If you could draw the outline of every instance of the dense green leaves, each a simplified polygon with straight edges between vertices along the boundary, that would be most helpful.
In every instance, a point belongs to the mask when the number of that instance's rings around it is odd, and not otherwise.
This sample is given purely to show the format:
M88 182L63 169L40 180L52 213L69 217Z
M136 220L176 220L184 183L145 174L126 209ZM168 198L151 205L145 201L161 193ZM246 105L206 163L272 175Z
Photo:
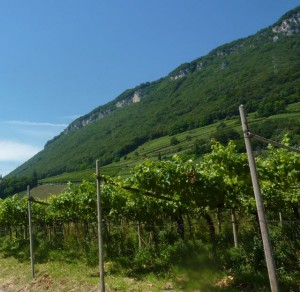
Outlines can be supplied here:
M31 177L5 177L4 179L0 179L0 198L4 198L12 195L22 191L26 190L28 185L32 188L36 186L37 184L37 177L35 171Z
M247 158L245 154L241 154L237 152L235 144L231 141L228 146L224 146L217 142L214 142L212 148L212 152L204 156L203 160L200 166L202 172L207 174L207 175L218 187L220 195L224 197L224 207L229 208L237 208L248 207L252 205L251 194L252 194L251 187L251 183Z
M0 224L5 225L16 225L24 223L27 223L28 219L27 206L27 200L23 199L24 200L20 200L17 196L12 196L14 197L7 198L3 200L0 200Z
M299 153L289 151L285 149L280 149L269 146L268 155L265 157L260 157L258 161L259 168L262 181L262 187L268 207L276 209L285 208L299 205L300 201L300 157ZM289 139L286 135L282 142L287 145L289 144Z
M201 213L222 208L240 210L251 213L255 211L255 206L247 158L245 154L238 153L234 143L230 142L225 146L217 142L213 142L211 152L203 156L202 160L196 164L191 160L184 161L179 156L175 156L170 160L146 161L135 168L131 176L125 180L119 179L106 178L101 189L103 216L104 220L118 221L123 218L130 220L142 222L160 220L164 217L176 218L176 216L197 212ZM276 149L270 146L267 151L257 157L257 161L263 195L267 209L279 210L283 208L294 208L299 206L300 172L300 158L298 153L290 152L285 149ZM60 195L50 197L48 206L33 204L35 220L43 222L55 220L66 222L97 222L96 205L96 187L95 183L84 181L78 186L69 184L69 188ZM16 196L0 201L0 224L25 224L27 218L26 199L20 200ZM282 143L288 143L287 135Z

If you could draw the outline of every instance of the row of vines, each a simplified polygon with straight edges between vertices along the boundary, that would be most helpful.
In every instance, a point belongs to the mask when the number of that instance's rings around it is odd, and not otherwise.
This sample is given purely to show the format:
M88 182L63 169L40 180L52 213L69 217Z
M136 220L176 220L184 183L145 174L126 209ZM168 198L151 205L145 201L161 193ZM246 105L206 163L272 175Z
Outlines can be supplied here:
M205 254L205 266L222 273L234 275L235 285L247 281L245 275L257 275L268 286L263 255L263 250L257 221L256 210L246 154L237 153L234 142L230 142L225 146L215 142L210 153L206 155L197 163L191 160L184 161L177 155L170 160L146 161L134 169L131 176L125 179L104 177L101 184L102 214L104 230L105 258L107 262L114 262L114 270L118 266L122 266L133 273L139 271L165 271L175 264L182 263L192 267L196 260L202 261ZM280 276L281 285L294 288L299 287L300 269L300 218L299 213L300 191L300 155L283 149L276 149L271 146L256 157L262 192L273 243L276 263ZM40 249L41 261L50 250L71 250L86 259L88 264L97 264L97 207L96 184L84 181L78 186L70 184L67 190L59 195L50 197L47 201L47 205L32 204L36 246ZM0 201L0 236L2 240L2 250L8 252L13 249L7 245L8 240L16 242L18 249L22 244L28 247L28 223L27 198L20 199L14 196ZM254 283L251 279L247 284L254 289ZM284 137L283 143L288 143L288 137ZM209 266L208 261L215 263Z

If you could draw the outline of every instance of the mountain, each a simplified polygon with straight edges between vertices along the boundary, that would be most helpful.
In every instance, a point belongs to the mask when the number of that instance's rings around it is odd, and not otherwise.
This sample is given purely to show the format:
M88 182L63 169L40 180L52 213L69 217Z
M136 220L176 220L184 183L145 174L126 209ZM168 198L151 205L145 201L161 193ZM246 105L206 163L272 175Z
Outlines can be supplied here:
M94 167L94 160L98 158L102 166L118 160L148 141L167 135L172 135L196 128L205 126L217 121L221 121L238 115L238 106L243 103L248 113L255 112L262 117L284 112L287 105L300 101L300 6L285 14L274 24L260 31L254 35L225 44L215 49L208 54L188 63L182 64L167 76L153 82L146 82L124 92L112 101L75 120L59 135L47 142L43 150L12 172L9 176L30 176L34 173L40 178Z

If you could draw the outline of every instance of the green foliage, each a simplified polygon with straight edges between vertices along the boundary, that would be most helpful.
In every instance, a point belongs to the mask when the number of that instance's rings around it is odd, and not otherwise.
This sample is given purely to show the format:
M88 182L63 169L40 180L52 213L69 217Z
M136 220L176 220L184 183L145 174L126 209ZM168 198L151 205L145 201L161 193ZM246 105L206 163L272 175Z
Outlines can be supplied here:
M213 140L211 152L203 156L196 165L192 160L183 160L178 155L169 160L147 160L135 167L130 177L126 179L102 176L101 196L102 200L103 235L105 246L105 261L111 263L110 273L122 271L126 275L135 276L153 272L160 274L177 270L190 281L179 281L178 285L184 289L213 289L223 273L231 277L229 286L238 290L242 288L259 291L269 289L262 243L257 223L254 219L255 207L246 154L238 152L236 145L231 140L226 146ZM32 204L34 217L36 257L37 262L45 262L53 259L60 251L60 258L71 262L80 259L92 266L97 265L97 227L96 186L95 182L84 181L79 185L70 184L64 192L47 200L48 206ZM269 217L275 218L281 210L284 217L296 220L269 225L281 287L288 291L297 290L299 275L299 231L297 213L299 206L299 183L300 159L299 154L280 149L269 147L266 151L261 153L256 157L265 204ZM0 201L0 227L4 227L4 236L0 234L0 250L8 256L12 255L22 260L28 259L28 241L26 237L27 211L27 200L13 196ZM231 226L225 225L229 218L229 212L232 208L239 213L239 248L229 248L232 244ZM217 232L215 227L217 215L221 210L225 223ZM281 143L287 144L290 142L287 134Z
M295 206L298 206L300 202L300 162L299 153L289 151L285 149L280 149L269 146L268 156L259 158L258 162L262 183L262 189L267 202L266 203L268 208L272 208L277 209ZM281 143L288 145L290 138L286 135Z
M176 145L180 143L180 142L177 137L176 139L176 136L173 136L170 140L170 145Z
M236 130L226 126L226 125L223 126L218 128L216 132L211 135L211 138L225 145L231 140L236 140L240 138L240 135Z
M162 196L172 202L168 204L173 210L174 213L180 213L180 209L184 209L184 206L195 204L200 207L222 204L223 198L217 187L199 168L193 166L193 161L191 160L184 162L178 156L174 156L172 161L145 161L145 163L136 167L135 172L131 179L130 183L132 186L142 190L147 190L158 196Z
M18 259L20 261L26 261L28 258L30 253L29 248L29 240L24 239L12 238L14 239L6 238L0 238L0 249L4 256L7 257L14 257Z
M284 115L278 115L277 118L271 119L269 118L253 124L251 127L251 131L263 137L277 141L282 140L285 134L288 133L290 140L290 145L300 145L300 126L299 117L293 119L289 118ZM266 145L261 142L253 140L252 144L255 149L265 148Z
M4 198L10 196L11 196L27 189L27 186L30 186L32 188L36 186L37 184L37 177L35 172L34 175L30 177L6 177L0 180L0 198Z
M231 140L226 147L217 142L213 143L212 148L212 152L204 156L202 163L200 165L201 171L207 175L212 182L218 187L219 193L225 196L224 201L224 207L233 209L236 207L249 209L249 212L253 207L253 200L249 196L252 192L247 158L245 154L239 154L237 151L236 146ZM223 208L223 205L218 206Z
M96 207L96 189L94 184L84 181L78 188L69 183L69 189L59 195L50 197L49 202L50 204L47 208L48 216L53 220L59 219L65 221L63 222L77 221L79 220L87 222L95 222L97 218L95 213Z
M21 200L16 196L12 196L14 197L10 197L3 200L0 199L0 224L7 225L13 224L11 225L26 224L27 221L28 223L27 204L27 200L23 199Z

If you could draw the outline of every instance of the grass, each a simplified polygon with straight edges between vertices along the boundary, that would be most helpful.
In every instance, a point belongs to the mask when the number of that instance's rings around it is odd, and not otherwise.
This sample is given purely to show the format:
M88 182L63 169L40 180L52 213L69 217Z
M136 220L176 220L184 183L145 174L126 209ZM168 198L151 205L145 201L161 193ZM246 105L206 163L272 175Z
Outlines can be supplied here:
M70 181L75 182L82 182L84 179L89 181L93 179L95 179L95 169L86 169L88 170L78 171L70 173L67 172L60 175L54 176L47 178L39 180L39 183L42 184L55 184L66 183Z
M65 183L56 183L58 184L50 183L52 184L47 184L39 185L30 190L30 195L36 199L40 199L45 200L50 196L53 195L57 195L61 193L67 189L67 184ZM25 196L27 197L27 190L19 193L18 192L18 196L21 198Z
M35 198L42 199L46 199L50 196L48 195L54 195L62 193L65 189L66 191L67 185L65 184L54 184L50 185L46 184L44 185L40 185L30 191L32 197L33 196Z
M0 280L1 278L0 288L4 291L43 291L47 290L56 292L69 291L99 291L99 274L96 268L89 267L77 261L72 263L56 262L49 262L35 265L36 274L34 279L32 279L30 265L28 261L23 263L12 257L6 258L0 257ZM140 280L123 276L105 275L105 283L106 291L161 291L166 290L179 291L174 288L174 283L167 279L163 279L150 275Z
M45 291L47 290L56 292L69 291L99 291L100 286L99 279L99 271L97 267L90 267L79 261L74 261L67 263L61 261L57 261L35 264L35 278L32 278L30 264L29 262L20 262L13 257L4 258L0 256L0 291ZM133 291L140 292L147 291L151 292L162 291L200 291L199 288L207 287L209 291L219 291L218 282L223 281L220 277L218 281L215 275L208 273L209 269L203 269L203 268L196 269L193 273L180 270L174 270L172 275L158 276L151 272L137 277L132 277L120 274L111 274L105 271L105 287L106 291ZM208 282L213 279L216 284L215 288ZM224 288L227 292L226 286Z
M33 279L31 275L31 267L28 259L29 255L20 257L17 249L12 247L12 253L7 253L5 247L0 253L0 291L95 291L99 291L99 269L96 261L95 265L88 265L84 256L77 253L77 249L70 251L70 249L49 250L49 254L44 255L40 259L37 249L35 253L36 262L35 267L35 278ZM198 252L191 257L189 255L191 250L187 250L182 250L185 260L180 260L175 255L174 264L168 269L131 269L131 265L136 264L134 259L127 258L127 264L121 263L118 259L114 260L106 261L104 265L105 275L105 283L106 291L164 291L168 290L175 291L221 291L217 284L226 277L225 273L218 271L211 260L207 257L206 253Z
M13 258L0 259L1 273L0 271L1 282L0 287L5 291L43 291L47 290L54 291L97 291L97 284L96 279L86 277L87 269L79 266L74 266L68 265L68 268L65 264L56 262L36 265L36 276L33 280L31 276L31 271L29 263L21 263ZM81 271L84 270L84 273Z
M290 112L299 112L300 110L300 102L296 102L298 103L294 103L287 106L287 111Z

